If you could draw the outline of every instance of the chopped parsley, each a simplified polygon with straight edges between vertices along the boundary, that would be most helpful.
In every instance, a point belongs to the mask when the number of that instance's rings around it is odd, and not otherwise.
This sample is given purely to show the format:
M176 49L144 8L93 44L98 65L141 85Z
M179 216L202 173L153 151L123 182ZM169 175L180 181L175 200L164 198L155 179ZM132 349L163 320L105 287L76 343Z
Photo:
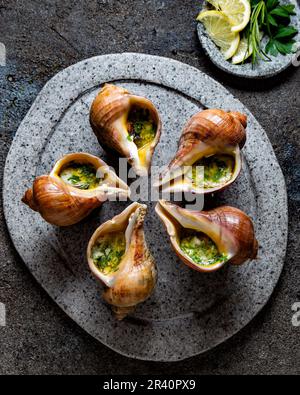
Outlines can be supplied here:
M190 176L195 186L198 187L210 188L225 184L232 178L234 169L234 158L229 155L216 155L204 158L203 158L197 162L192 166L192 172ZM202 168L204 168L204 175L203 173Z
M180 242L180 247L185 254L195 263L203 266L207 266L226 261L228 256L219 252L217 247L213 241L209 237L203 233L191 230L185 229L181 237Z
M60 174L63 181L70 185L79 189L86 190L95 188L99 186L101 180L97 176L97 172L95 168L91 165L87 164L81 164L72 162L65 167Z
M119 269L119 265L124 254L126 246L125 237L123 232L115 232L104 236L98 239L96 244L92 249L92 258L96 266L102 273L106 274L110 274L115 272Z
M129 114L127 122L128 137L126 138L130 141L133 141L136 145L138 149L141 148L152 141L155 137L157 128L157 126L152 118L149 110L144 108L133 107Z

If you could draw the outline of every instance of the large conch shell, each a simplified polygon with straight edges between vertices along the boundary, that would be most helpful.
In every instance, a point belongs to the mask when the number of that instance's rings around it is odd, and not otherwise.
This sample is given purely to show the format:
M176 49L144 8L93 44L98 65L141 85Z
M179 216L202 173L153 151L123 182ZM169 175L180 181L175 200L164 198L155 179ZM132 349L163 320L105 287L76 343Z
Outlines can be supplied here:
M134 95L122 88L107 83L102 89L93 102L90 113L90 122L93 130L101 146L105 149L112 149L118 152L121 156L126 158L137 174L141 176L147 175L155 148L160 139L161 131L161 123L159 114L156 108L152 102L146 98ZM156 134L153 140L142 147L138 148L134 141L129 137L127 122L130 111L133 107L137 107L148 110L156 126Z
M218 109L208 109L195 114L187 123L180 138L178 151L165 172L160 176L160 180L156 184L163 192L167 193L186 192L203 194L216 192L227 187L235 181L241 170L242 162L240 149L243 147L246 141L246 134L245 129L247 125L247 119L246 115L236 112L228 112ZM187 175L190 166L192 166L201 159L211 157L217 154L224 154L234 157L234 166L231 178L226 183L207 188L195 186Z
M147 210L147 206L137 203L133 203L120 214L116 216L111 220L101 225L95 232L90 240L87 250L87 258L90 269L96 278L107 286L103 294L104 300L113 307L113 310L118 320L121 320L134 310L136 306L148 299L153 291L156 284L157 274L154 260L147 246L143 227L145 217ZM111 274L105 274L100 271L95 264L92 258L92 251L93 247L99 238L109 233L122 231L125 234L126 246L125 252L121 260L117 271Z
M103 161L97 157L86 153L73 153L65 156L57 162L49 175L43 175L36 178L33 183L33 187L27 190L22 200L27 205L33 210L38 212L48 223L59 226L69 226L77 223L87 216L96 208L100 206L108 199L121 198L127 198L130 194L129 186L118 178L113 170ZM86 190L82 190L72 186L62 180L60 176L60 171L72 162L91 165L96 169L98 178L104 178L97 188Z
M252 221L245 213L238 209L228 206L224 206L208 211L191 211L180 207L172 203L161 200L156 207L156 211L159 216L166 227L169 236L173 247L176 253L183 262L191 268L201 272L212 272L218 270L227 263L234 265L240 265L248 260L257 258L258 247L258 243L255 237L254 228ZM182 229L191 229L205 234L214 242L220 253L226 255L226 260L218 263L206 266L195 263L189 256L184 253L180 247L180 236Z

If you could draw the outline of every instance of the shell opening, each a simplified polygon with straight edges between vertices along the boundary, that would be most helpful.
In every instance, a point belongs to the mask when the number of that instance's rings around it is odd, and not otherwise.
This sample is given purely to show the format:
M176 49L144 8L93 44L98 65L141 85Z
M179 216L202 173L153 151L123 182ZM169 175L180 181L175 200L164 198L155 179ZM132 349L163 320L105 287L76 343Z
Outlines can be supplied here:
M132 156L133 158L137 155L141 167L147 167L148 163L151 158L151 147L154 143L156 139L158 131L159 118L157 113L152 106L146 106L147 103L143 104L136 101L132 99L133 103L132 103L128 112L126 120L127 140L132 143L134 143L137 153L132 152Z
M216 154L212 156L204 157L194 163L190 172L188 176L190 177L191 181L196 188L200 187L204 187L204 189L209 189L217 187L221 187L227 184L231 179L233 175L235 166L235 159L232 155L220 154Z
M225 252L221 253L217 246L212 239L203 232L199 232L189 229L182 228L178 236L178 244L182 252L190 259L196 264L200 266L209 266L219 264L227 261L228 257Z
M62 167L58 175L65 183L73 187L83 190L90 190L98 188L107 178L107 174L98 171L98 170L93 164L88 161L81 161L72 161L62 166Z
M117 274L121 268L122 264L122 260L125 254L128 250L130 246L131 238L134 228L140 214L140 207L145 210L144 206L134 203L118 216L104 224L96 231L92 238L88 247L88 261L93 264L91 268L94 274L98 277L109 287L113 286Z
M221 189L233 182L237 177L241 169L240 150L238 146L221 150L215 149L209 149L202 153L196 152L185 165L170 171L168 175L163 178L158 185L162 191L174 193L179 192L206 193L211 193Z
M120 263L125 252L126 246L126 242L124 232L120 231L116 232L113 232L100 236L96 241L91 251L91 257L95 266L102 274L107 275L111 275L118 271Z
M123 197L126 198L130 196L130 190L127 184L117 177L116 173L107 164L97 157L87 153L74 153L66 155L56 163L50 175L51 176L60 179L68 187L72 187L78 190L76 191L83 196L88 195L96 195L99 200L105 200L109 198Z
M211 269L222 266L235 255L235 245L229 234L221 231L219 227L213 224L203 217L199 216L195 219L192 213L173 204L165 201L160 201L155 210L165 225L171 240L173 246L175 250L195 267Z
M137 104L133 104L130 109L127 118L127 122L128 140L132 140L140 151L144 146L149 144L155 139L157 130L157 122L156 118L149 108Z

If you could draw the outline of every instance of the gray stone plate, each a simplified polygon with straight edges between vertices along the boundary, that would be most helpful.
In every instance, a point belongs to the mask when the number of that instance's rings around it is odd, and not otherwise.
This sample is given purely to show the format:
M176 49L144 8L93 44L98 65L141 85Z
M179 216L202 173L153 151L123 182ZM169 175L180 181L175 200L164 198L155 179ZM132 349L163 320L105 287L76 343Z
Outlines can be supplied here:
M259 60L257 64L253 67L249 61L239 65L233 65L230 61L226 61L218 48L210 38L206 32L206 30L202 23L198 23L197 29L200 41L206 53L215 65L224 71L239 77L260 79L272 77L280 73L290 66L295 55L296 54L291 54L284 56L279 54L277 57L271 56L272 62L266 62ZM292 22L299 32L294 39L298 43L300 43L300 9L296 0L282 0L281 4L294 4L296 7L296 15L292 17ZM268 43L264 38L264 44Z
M277 282L283 267L287 241L287 202L284 178L266 134L250 112L222 86L196 69L170 59L139 54L118 54L96 57L83 61L60 72L46 84L19 128L7 159L4 178L4 208L9 232L16 248L31 272L48 293L69 316L94 337L119 353L139 359L159 361L177 361L206 351L229 338L251 321L267 302ZM174 154L183 125L192 114L206 107L217 107L245 112L249 116L248 141L244 150L245 160L243 173L233 186L214 200L215 206L224 202L245 210L254 220L258 239L260 243L259 259L241 267L227 267L215 274L205 275L191 270L178 260L172 250L164 229L154 212L154 203L148 203L149 209L146 224L146 234L152 253L156 257L159 273L159 281L154 295L145 303L139 306L133 315L121 323L115 320L109 307L101 301L102 286L93 279L88 269L85 257L87 242L98 225L120 212L126 207L127 203L107 203L80 224L64 229L55 228L44 222L41 217L22 204L20 200L26 188L30 187L35 176L49 172L56 160L68 152L87 151L108 160L89 127L89 107L103 82L113 82L152 99L161 113L164 127L162 138L154 157L154 165L161 166L167 163Z

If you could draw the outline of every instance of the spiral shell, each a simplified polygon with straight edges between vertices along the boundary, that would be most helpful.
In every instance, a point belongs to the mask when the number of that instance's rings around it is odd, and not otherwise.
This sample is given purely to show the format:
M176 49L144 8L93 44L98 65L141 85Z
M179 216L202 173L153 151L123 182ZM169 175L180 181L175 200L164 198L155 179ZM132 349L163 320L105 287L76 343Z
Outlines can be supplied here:
M91 107L90 116L90 123L94 132L97 137L100 144L104 149L111 149L118 152L121 156L126 158L137 174L142 176L147 175L150 167L154 151L160 139L161 133L161 122L159 114L156 108L152 102L145 98L131 94L125 89L107 83L102 89L95 99ZM154 139L142 147L138 148L134 141L130 139L127 122L130 112L133 107L137 107L148 110L156 126L156 131Z
M165 192L169 192L173 193L178 192L207 193L211 193L222 190L234 182L238 176L241 170L242 162L240 149L243 148L246 141L246 133L247 119L246 115L236 112L228 112L218 109L208 109L195 114L187 123L180 138L178 150L174 158L170 163L167 169L160 177L160 181L155 185ZM234 157L234 166L231 178L223 184L208 188L199 187L194 185L186 175L189 166L192 166L201 159L212 157L217 154L225 154Z
M240 265L250 259L256 259L258 250L258 243L255 237L255 233L253 224L250 218L243 212L236 208L228 206L224 206L208 211L191 211L180 207L172 203L161 200L156 207L156 211L159 216L166 227L169 236L173 247L176 253L184 263L193 269L202 272L212 272L218 270L227 263L234 265ZM219 263L206 266L195 263L180 247L180 234L182 229L191 229L197 232L203 233L211 239L217 247L219 252L225 255L226 259Z
M85 153L73 153L65 156L57 162L49 175L45 175L38 177L34 180L32 188L28 189L22 199L23 203L27 204L31 209L39 213L48 223L61 227L72 225L77 223L87 216L96 208L102 205L108 199L120 197L127 198L130 194L128 186L120 179L116 175L108 166L105 162L95 156ZM72 186L62 180L60 173L64 167L73 162L92 165L97 171L97 173L104 177L104 181L96 188L89 190L82 190Z
M151 296L156 284L157 274L154 259L151 254L146 243L143 226L145 217L147 210L147 206L137 203L133 203L120 214L115 217L111 220L101 225L95 232L90 240L87 250L87 258L90 269L95 277L106 286L103 296L104 300L113 307L113 310L118 320L121 320L134 310L137 305L143 302ZM93 248L99 239L105 235L114 233L112 232L124 232L126 243L126 248L116 272L105 274L98 269L93 259L92 254Z

